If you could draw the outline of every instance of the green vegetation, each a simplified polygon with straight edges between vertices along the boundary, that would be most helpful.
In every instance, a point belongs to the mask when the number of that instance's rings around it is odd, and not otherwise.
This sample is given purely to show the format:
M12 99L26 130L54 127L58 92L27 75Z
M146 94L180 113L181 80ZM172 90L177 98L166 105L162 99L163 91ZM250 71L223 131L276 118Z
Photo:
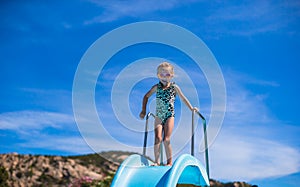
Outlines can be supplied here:
M106 176L105 179L100 181L101 180L94 180L89 177L85 177L78 179L77 179L72 183L68 186L71 187L109 187L111 184L113 178L113 174Z
M0 166L0 186L3 187L8 187L8 182L7 184L8 178L8 173L4 167L2 166Z
M106 160L107 162L107 160L103 158L100 154L94 153L95 154L81 155L75 156L71 156L67 157L67 158L80 160L80 164L85 165L83 166L87 166L91 164L98 166L102 165Z
M86 166L90 164L93 164L97 166L102 165L104 162L109 161L114 163L119 164L124 160L117 157L121 155L126 155L128 156L135 153L130 152L116 151L108 151L110 152L105 152L90 154L85 155L71 156L70 156L66 158L76 159L80 160L82 165L84 165ZM105 159L108 158L109 158L109 160Z

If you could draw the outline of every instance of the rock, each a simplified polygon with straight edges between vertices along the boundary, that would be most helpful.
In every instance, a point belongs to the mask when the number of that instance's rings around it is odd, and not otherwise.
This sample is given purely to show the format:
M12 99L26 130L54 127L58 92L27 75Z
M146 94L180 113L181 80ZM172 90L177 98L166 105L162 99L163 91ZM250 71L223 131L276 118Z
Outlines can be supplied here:
M59 156L50 156L40 155L36 156L28 155L20 155L16 153L12 153L10 154L0 154L0 166L3 166L6 170L8 174L8 181L9 186L17 186L19 187L44 185L47 186L65 186L69 184L76 179L87 177L98 180L103 180L105 176L104 172L105 173L111 172L115 172L118 166L115 164L105 161L103 161L102 165L96 166L91 163L86 165L79 159L75 159Z

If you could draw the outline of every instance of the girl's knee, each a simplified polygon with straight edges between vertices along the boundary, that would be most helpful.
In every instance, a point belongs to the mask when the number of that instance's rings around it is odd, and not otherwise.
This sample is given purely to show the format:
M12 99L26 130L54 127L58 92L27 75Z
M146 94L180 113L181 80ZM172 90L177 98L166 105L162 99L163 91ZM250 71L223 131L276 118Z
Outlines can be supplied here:
M162 137L160 136L156 136L155 139L155 144L161 143L162 141Z
M164 141L164 143L168 145L169 143L170 145L170 138L169 137L165 137L163 141Z

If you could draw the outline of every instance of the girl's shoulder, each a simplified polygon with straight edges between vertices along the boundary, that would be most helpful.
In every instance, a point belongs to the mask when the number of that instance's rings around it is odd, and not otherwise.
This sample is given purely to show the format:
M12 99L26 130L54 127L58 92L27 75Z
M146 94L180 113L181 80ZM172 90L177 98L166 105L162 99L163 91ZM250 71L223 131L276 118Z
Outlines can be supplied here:
M156 90L158 88L158 84L156 84L152 86L151 89L152 90Z
M179 88L178 84L175 84L175 81L173 85L172 84L173 88L177 91L175 92L180 91L180 86Z
M163 84L160 82L159 82L152 87L161 88L163 87Z
M179 86L174 82L172 82L171 85L173 87L178 88Z

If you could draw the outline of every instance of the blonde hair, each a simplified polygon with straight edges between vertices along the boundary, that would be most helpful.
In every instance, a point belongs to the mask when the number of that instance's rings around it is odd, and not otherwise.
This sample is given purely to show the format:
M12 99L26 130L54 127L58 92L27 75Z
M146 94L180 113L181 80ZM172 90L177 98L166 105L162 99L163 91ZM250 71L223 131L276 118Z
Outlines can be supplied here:
M159 74L162 68L169 68L170 70L170 74L174 75L174 69L173 65L168 62L162 62L157 68L157 74Z

